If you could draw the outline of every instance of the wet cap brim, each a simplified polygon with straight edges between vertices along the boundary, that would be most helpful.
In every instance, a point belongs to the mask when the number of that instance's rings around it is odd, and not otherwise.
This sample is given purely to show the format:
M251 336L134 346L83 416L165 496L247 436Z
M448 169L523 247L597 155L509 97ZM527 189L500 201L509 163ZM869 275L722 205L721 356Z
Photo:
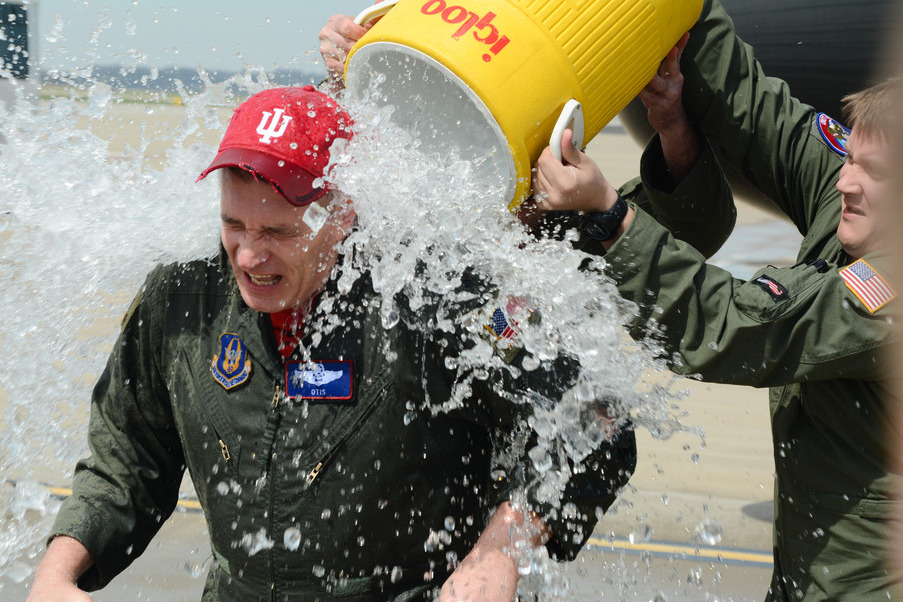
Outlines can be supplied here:
M328 190L327 184L320 179L319 186L313 185L319 178L303 168L257 150L233 147L220 151L209 166L199 175L197 182L203 179L211 172L224 167L236 167L249 172L269 182L290 203L297 206L305 206L322 197Z

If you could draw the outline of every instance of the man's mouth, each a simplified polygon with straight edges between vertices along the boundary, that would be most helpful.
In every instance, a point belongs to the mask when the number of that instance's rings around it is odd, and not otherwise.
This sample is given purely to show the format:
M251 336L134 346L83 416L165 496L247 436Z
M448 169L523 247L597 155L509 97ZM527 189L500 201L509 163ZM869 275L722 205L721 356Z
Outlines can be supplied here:
M847 215L851 215L864 216L866 215L862 208L856 205L851 205L847 203L843 203L843 213Z
M272 274L258 275L246 273L251 285L263 287L272 286L276 284L281 280L281 276Z

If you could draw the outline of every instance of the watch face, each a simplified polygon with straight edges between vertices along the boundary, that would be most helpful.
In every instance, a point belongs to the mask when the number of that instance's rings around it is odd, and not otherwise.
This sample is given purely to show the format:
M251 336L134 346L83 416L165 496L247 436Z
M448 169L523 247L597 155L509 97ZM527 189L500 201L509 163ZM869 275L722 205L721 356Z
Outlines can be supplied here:
M629 208L627 204L619 194L618 199L612 208L604 212L591 212L585 214L582 221L582 225L585 235L592 239L600 241L606 241L613 238L627 213Z
M591 238L602 241L607 240L611 237L611 231L606 225L596 221L591 221L586 224L585 229L586 234Z

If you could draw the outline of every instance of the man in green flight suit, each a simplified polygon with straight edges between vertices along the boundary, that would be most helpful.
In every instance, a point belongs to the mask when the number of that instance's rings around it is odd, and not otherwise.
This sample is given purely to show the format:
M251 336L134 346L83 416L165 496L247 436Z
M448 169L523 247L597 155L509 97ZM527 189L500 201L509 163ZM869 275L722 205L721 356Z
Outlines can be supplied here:
M217 156L201 177L217 169L222 175L220 256L155 268L124 319L121 335L94 390L89 428L90 457L77 464L72 496L63 503L29 600L89 599L83 591L103 587L140 555L175 507L184 470L189 470L208 524L213 560L204 591L204 600L418 600L442 590L443 599L512 599L519 576L512 545L545 546L556 559L573 558L636 464L632 429L626 426L570 466L560 513L532 498L539 477L526 455L504 459L513 432L531 406L511 401L529 393L557 400L576 381L577 361L562 356L530 371L489 370L490 379L473 379L460 407L447 411L434 408L449 401L461 375L444 361L474 342L463 329L449 334L430 327L439 301L464 314L485 311L493 301L491 288L476 281L459 283L469 293L463 302L425 298L415 311L398 297L400 321L384 328L366 268L339 248L356 219L349 202L321 180L337 139L349 139L351 121L332 99L310 87L273 89L252 96L234 112ZM527 508L517 507L508 499L515 487L526 490Z
M776 471L773 575L768 600L887 600L894 584L886 565L890 546L887 530L894 481L889 452L892 408L899 403L893 392L885 353L896 337L890 319L896 293L888 279L888 245L895 232L892 208L900 199L891 168L893 85L886 82L847 99L852 131L792 97L785 82L765 77L751 50L734 33L732 23L717 0L706 0L701 18L691 31L679 72L659 72L659 78L684 77L683 102L691 122L745 178L773 200L805 237L795 267L766 267L744 282L711 265L637 206L627 204L588 157L564 143L564 165L545 150L537 165L541 209L582 211L582 247L589 252L605 256L606 270L624 297L638 304L640 314L632 326L633 337L658 336L669 352L677 352L671 366L677 373L698 375L706 381L769 387ZM655 139L646 154L657 151ZM652 331L651 320L663 328Z

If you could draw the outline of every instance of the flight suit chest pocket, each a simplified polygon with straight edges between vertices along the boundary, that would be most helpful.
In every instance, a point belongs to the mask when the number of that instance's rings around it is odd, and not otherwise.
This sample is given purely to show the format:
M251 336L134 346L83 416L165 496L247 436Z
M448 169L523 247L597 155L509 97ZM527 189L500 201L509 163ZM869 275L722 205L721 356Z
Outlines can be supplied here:
M173 371L174 411L182 438L189 469L194 479L202 478L208 483L217 472L220 477L225 473L237 474L242 454L242 437L233 426L233 420L239 418L241 402L237 398L250 394L239 390L227 391L216 380L210 370L209 360L198 359L184 349L178 355L178 363ZM229 416L229 410L237 416Z
M384 413L393 409L388 407L394 397L391 393L395 384L395 379L384 376L363 384L355 395L352 406L343 409L339 418L334 421L333 427L329 432L329 436L323 438L313 448L310 458L313 460L305 480L308 487L314 484L324 471L330 470L336 458L349 448L367 429L365 425L378 412Z
M822 282L826 276L815 266L802 265L792 268L776 268L770 267L759 270L751 279L737 287L734 294L734 303L738 310L751 319L762 323L775 321L790 314L799 306L806 303L817 293Z

